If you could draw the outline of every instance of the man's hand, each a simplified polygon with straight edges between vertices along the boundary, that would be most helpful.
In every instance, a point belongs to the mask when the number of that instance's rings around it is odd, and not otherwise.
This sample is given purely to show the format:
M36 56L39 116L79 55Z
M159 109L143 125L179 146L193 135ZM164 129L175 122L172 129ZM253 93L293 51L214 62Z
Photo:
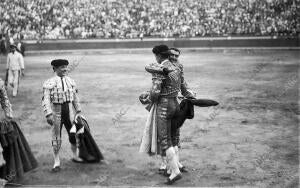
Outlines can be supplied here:
M143 92L139 97L139 98L144 99L148 97L149 96L149 92Z
M24 78L25 74L25 70L23 68L21 71L21 74Z
M7 180L0 178L0 187L4 187L6 185L7 181Z
M191 99L196 99L196 92L194 92L188 89L187 92L188 90L188 95L185 96L186 98Z
M149 93L142 93L139 97L140 102L143 104L147 104L151 103L151 101L149 97Z
M81 116L82 116L81 113L81 111L78 112L77 111L74 117L74 122L77 123L77 118Z
M9 121L12 120L13 117L10 115L5 115L5 119Z
M48 115L46 117L48 125L49 124L52 126L54 123L54 119L53 114Z
M2 152L0 154L0 167L6 164L6 162L3 157Z

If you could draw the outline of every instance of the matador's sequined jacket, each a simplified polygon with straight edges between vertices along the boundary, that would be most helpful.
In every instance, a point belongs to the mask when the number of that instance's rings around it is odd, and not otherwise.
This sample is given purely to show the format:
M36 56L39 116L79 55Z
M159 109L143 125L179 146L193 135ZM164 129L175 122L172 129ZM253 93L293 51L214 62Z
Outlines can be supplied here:
M11 104L8 98L6 90L4 84L3 80L0 79L0 100L1 106L7 118L8 117L12 117L12 109Z
M62 77L56 76L53 77L44 82L43 87L43 92L42 105L44 110L45 116L47 116L53 113L52 109L52 105L57 105L65 103L72 103L74 108L75 112L80 112L81 108L79 103L79 99L77 95L78 90L77 92L76 84L74 80L67 76Z

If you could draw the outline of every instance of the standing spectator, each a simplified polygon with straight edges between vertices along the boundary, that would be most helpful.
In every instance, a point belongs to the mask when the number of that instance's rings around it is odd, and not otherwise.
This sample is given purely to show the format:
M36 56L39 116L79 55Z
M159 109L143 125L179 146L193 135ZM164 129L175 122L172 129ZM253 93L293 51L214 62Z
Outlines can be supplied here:
M144 36L144 32L142 30L139 35L140 40L143 41Z
M22 55L17 51L16 52L17 46L13 44L11 46L10 44L11 52L8 54L7 59L7 79L6 83L12 87L13 89L13 97L15 97L17 96L19 84L20 75L21 73L23 77L24 75L24 60Z
M17 51L22 54L23 58L25 55L25 44L23 42L19 41L17 45Z
M5 55L6 53L6 51L5 38L1 33L0 38L0 54L1 54Z
M23 36L21 34L20 39L17 45L17 50L21 53L24 58L25 55L25 44L21 41L23 40Z

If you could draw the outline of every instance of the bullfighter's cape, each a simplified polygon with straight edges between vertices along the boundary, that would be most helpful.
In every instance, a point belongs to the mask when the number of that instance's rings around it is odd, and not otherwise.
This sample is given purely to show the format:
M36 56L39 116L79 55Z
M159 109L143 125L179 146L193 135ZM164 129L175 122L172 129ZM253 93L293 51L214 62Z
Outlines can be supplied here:
M38 166L38 164L20 128L15 120L2 120L0 123L0 142L3 149L3 157L6 162L6 164L0 167L0 178L3 178L10 182L20 179L24 174L24 173L34 169Z
M157 142L157 119L156 117L157 105L156 103L152 103L147 106L146 109L150 111L145 126L139 150L139 152L143 153L147 153L150 155L156 154L158 153ZM171 126L172 126L171 130L174 131L182 126L186 119L193 119L194 115L194 106L205 107L214 106L218 105L218 102L212 100L206 99L183 99L180 104L180 109L177 111L174 119L172 119Z
M187 118L188 119L193 119L194 115L194 106L203 107L215 106L219 104L219 103L213 100L205 99L183 99L179 105L180 109L177 111L174 119L172 119L172 124L171 122L172 129L177 129L181 127Z
M155 102L151 107L149 115L146 122L142 138L140 146L139 152L144 153L148 153L149 155L153 155L158 153L157 136L157 119L156 117L157 105Z
M81 133L76 133L79 139L79 157L83 159L85 161L83 162L93 163L97 163L104 159L104 158L100 150L92 136L90 130L89 126L86 120L86 119L81 116L80 115L75 123L75 125L77 130L84 130L79 132Z

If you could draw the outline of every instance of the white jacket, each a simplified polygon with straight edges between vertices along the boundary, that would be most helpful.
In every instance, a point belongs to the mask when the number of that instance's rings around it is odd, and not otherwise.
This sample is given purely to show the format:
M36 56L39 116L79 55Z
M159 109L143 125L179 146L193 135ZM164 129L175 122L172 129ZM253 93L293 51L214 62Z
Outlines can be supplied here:
M24 69L24 61L23 57L19 52L15 51L13 54L12 52L8 54L7 59L7 66L6 68L10 70L19 70Z

